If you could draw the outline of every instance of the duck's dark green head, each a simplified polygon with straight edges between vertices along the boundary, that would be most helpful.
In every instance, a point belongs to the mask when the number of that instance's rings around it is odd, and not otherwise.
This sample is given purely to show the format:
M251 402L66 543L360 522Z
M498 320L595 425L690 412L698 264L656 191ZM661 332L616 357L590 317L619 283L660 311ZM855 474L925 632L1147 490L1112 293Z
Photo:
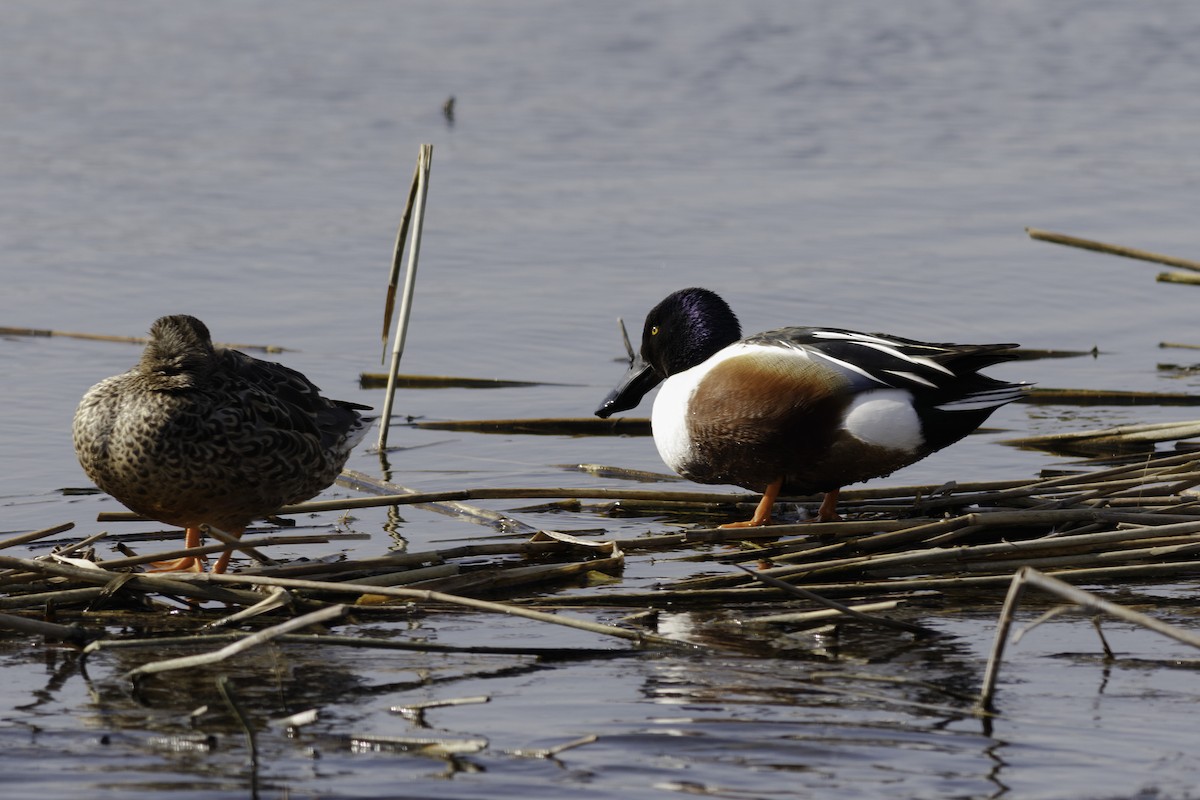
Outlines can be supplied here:
M698 365L720 350L741 338L740 324L727 303L717 293L701 288L689 288L671 293L650 311L644 324L640 353L631 360L629 370L596 411L597 417L606 418L617 412L634 408L648 392L668 377Z

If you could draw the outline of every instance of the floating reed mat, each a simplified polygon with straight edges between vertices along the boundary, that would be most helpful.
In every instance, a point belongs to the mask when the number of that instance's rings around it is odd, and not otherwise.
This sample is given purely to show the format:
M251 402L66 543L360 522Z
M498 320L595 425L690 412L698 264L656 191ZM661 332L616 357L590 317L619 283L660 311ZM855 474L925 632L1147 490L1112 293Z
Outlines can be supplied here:
M778 519L802 521L750 529L688 527L684 520L717 511L723 523L755 503L755 494L645 489L487 488L418 493L358 474L352 481L367 491L395 494L302 504L285 510L293 514L372 505L425 505L489 527L473 539L447 547L358 558L343 552L336 534L302 537L307 547L329 547L324 557L285 559L278 548L298 539L271 534L245 537L232 575L141 573L145 563L175 553L146 553L110 558L95 555L114 537L76 535L67 524L0 540L0 629L101 651L127 627L121 615L153 615L160 635L194 636L206 651L198 664L213 664L273 638L338 646L420 649L421 643L386 644L348 632L360 621L437 614L504 614L538 624L566 625L623 642L614 652L649 646L696 647L657 635L641 621L660 609L710 609L740 625L702 640L704 647L739 647L773 626L801 632L817 625L872 626L899 636L937 635L914 616L913 600L948 593L986 607L998 604L1016 572L1027 567L1079 587L1161 582L1200 575L1200 471L1200 453L1149 454L1114 466L1073 465L1071 472L1033 479L847 489L842 495L843 521L821 523L803 520L820 496L786 498L776 510ZM644 534L615 537L603 527L604 514L630 514L629 503L654 506ZM533 514L553 511L556 523L570 518L575 509L588 514L589 531L571 534L537 529ZM555 505L490 513L474 502L553 500ZM35 559L5 555L4 548L54 541L56 550ZM690 567L691 577L654 584L645 575L670 558L673 574ZM515 646L533 657L589 657L604 648L566 648L560 653ZM238 626L274 632L236 647L223 630ZM615 622L584 618L627 608L642 612ZM153 672L187 662L170 662L135 674L153 680ZM629 559L641 559L634 579L627 577ZM505 522L498 530L484 510ZM586 498L606 504L582 506Z

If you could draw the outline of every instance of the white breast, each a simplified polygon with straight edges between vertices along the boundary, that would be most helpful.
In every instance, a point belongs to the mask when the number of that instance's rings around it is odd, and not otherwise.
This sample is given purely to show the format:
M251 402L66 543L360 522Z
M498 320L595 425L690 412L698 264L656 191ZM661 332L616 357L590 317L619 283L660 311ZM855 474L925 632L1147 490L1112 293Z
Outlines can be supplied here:
M705 365L701 365L670 377L662 384L654 401L651 420L654 441L663 462L670 468L678 473L691 459L692 444L687 427L686 410L691 396L694 392Z

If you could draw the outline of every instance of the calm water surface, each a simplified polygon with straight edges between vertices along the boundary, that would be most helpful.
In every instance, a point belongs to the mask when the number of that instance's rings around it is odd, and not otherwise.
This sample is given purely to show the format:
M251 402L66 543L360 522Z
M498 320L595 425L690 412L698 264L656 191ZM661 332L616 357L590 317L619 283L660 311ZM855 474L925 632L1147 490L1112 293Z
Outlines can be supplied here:
M280 360L307 373L332 396L380 406L383 394L358 389L357 374L378 368L383 280L419 143L434 144L433 177L406 371L555 382L523 390L403 392L398 412L431 419L589 415L621 371L617 316L638 328L644 311L673 288L703 284L727 296L750 332L786 324L833 324L935 340L1016 341L1035 347L1102 350L1101 357L1001 365L992 374L1054 386L1196 391L1197 379L1156 368L1190 358L1160 341L1198 342L1194 290L1154 283L1155 266L1029 241L1022 228L1033 226L1193 257L1200 129L1200 17L1191 3L1030 2L496 3L87 3L10 0L0 30L0 94L7 121L0 142L1 325L138 336L162 313L195 313L223 340L285 346ZM261 653L230 666L230 677L260 720L319 706L322 720L296 739L266 728L257 773L249 769L239 730L220 716L189 722L194 707L214 699L210 673L137 697L119 677L145 654L88 659L11 636L0 646L0 773L8 796L103 797L664 797L1195 797L1195 672L1156 660L1185 654L1138 630L1109 630L1128 664L1104 665L1089 624L1068 617L1030 635L1006 663L1001 720L991 726L890 701L945 702L882 684L874 697L809 694L796 688L813 669L912 675L975 692L990 641L992 610L978 617L931 602L918 615L949 634L935 647L859 632L832 643L804 638L773 643L773 656L637 657L542 665L515 657L468 661L390 653ZM73 520L85 536L114 501L60 493L87 484L70 450L69 419L84 389L133 364L136 347L66 338L7 338L1 341L0 530L13 533ZM409 487L594 485L599 480L561 467L582 462L662 470L648 439L493 436L399 429L390 478ZM1019 405L994 414L992 429L888 479L900 483L1028 477L1057 460L996 443L1009 436L1192 417L1187 408L1077 409ZM404 701L488 693L492 703L431 713L433 733L489 739L484 752L456 763L352 746L349 735L423 733L386 709ZM378 635L423 635L446 643L596 646L592 637L503 620L435 615L376 625ZM346 547L362 556L483 536L456 520L408 508L398 529L378 510L349 523L373 538ZM530 524L606 528L617 537L662 529L669 521L529 514ZM631 561L624 588L648 587L701 565ZM602 739L548 761L514 753L595 733ZM707 630L721 620L665 615L666 632ZM1164 590L1153 605L1181 615L1191 585ZM379 475L379 458L363 448L348 466ZM214 734L185 747L179 734ZM454 95L453 123L440 109Z

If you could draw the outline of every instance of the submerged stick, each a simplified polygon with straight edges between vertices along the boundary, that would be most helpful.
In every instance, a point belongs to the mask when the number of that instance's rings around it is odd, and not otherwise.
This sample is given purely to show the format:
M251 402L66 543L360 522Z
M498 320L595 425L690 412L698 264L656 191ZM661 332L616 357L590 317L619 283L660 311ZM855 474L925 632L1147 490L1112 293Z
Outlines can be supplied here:
M421 240L425 204L428 188L428 179L432 154L432 144L422 144L419 152L417 173L418 187L413 214L412 238L409 247L405 281L394 340L387 392L380 420L379 450L383 451L386 446L395 389L395 379L403 352L412 305Z
M217 663L251 648L265 643L282 635L311 625L324 623L343 616L346 611L345 605L335 605L320 609L263 630L239 640L216 651L147 663L128 672L125 677L135 679L145 675Z
M1164 264L1200 272L1200 262L1138 249L1091 240L1027 227L1026 232L1031 238L1063 245L1086 249L1118 256Z

